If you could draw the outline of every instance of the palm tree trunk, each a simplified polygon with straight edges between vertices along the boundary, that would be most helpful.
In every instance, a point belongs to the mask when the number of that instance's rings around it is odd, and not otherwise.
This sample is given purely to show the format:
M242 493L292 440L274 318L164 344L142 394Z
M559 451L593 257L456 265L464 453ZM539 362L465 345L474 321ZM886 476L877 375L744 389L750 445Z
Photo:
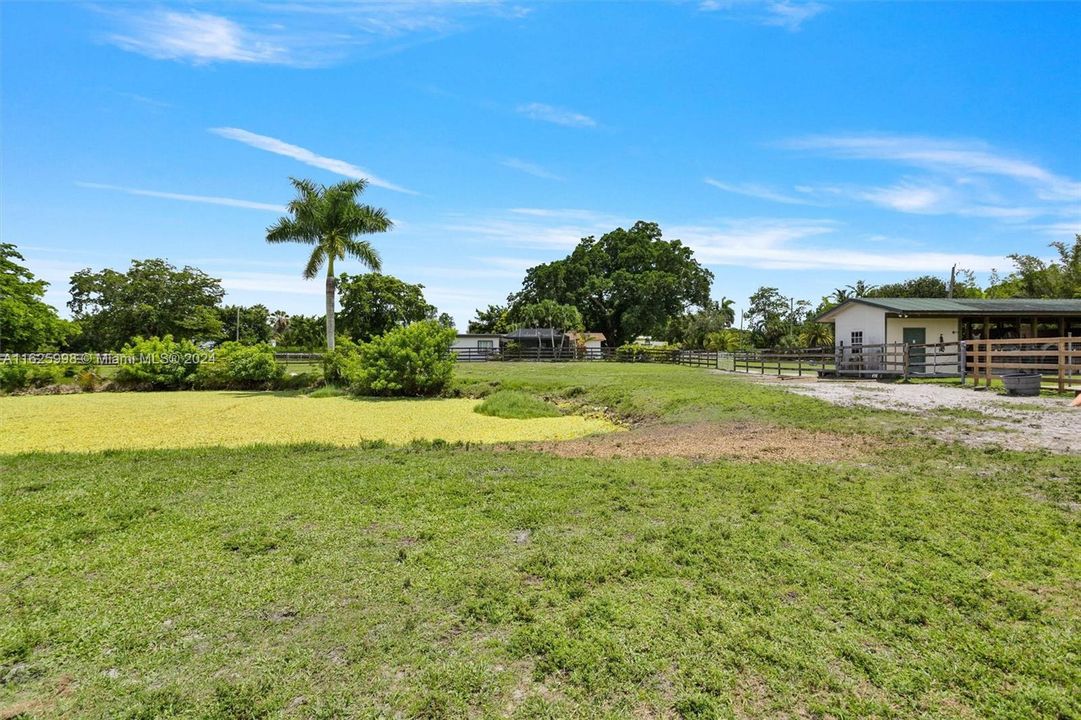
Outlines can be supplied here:
M328 351L333 351L335 347L335 297L336 281L333 272L333 261L331 260L328 266L328 272L326 280L326 341Z

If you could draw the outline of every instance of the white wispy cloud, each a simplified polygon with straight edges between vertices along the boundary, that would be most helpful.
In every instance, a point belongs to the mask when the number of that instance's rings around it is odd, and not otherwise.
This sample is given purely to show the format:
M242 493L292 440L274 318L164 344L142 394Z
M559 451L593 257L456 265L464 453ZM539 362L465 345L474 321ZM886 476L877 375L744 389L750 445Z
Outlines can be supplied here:
M723 191L736 194L785 204L808 205L814 204L809 198L784 193L768 186L756 183L727 183L706 176L704 182Z
M762 24L782 27L793 32L801 29L803 23L826 11L827 7L820 3L811 1L805 2L790 2L786 0L776 2L766 2L766 17L762 20Z
M77 186L85 188L121 192L131 195L174 200L197 203L279 212L285 212L285 205L261 202L226 197L197 195L127 187L108 184L88 182L75 182Z
M197 64L226 62L277 64L295 64L296 60L290 50L282 41L250 30L229 18L204 12L156 9L151 11L128 14L122 17L123 29L109 36L108 40L120 48L156 59L188 61Z
M565 179L539 165L516 158L511 157L500 160L500 164L506 167L543 179L561 181Z
M769 0L765 2L758 0L701 0L698 6L700 10L708 12L725 12L731 17L757 23L762 25L782 27L792 32L800 30L804 23L827 10L829 6L812 0L803 1L795 0Z
M97 10L111 25L103 40L123 49L152 58L196 64L233 63L285 65L305 68L326 66L358 54L372 56L397 51L466 30L474 18L489 17L512 19L524 17L528 10L493 0L470 2L432 2L423 0L371 1L358 2L292 2L228 4L220 12L117 4L99 6Z
M1051 201L1075 201L1081 198L1081 182L1052 172L1031 161L1009 155L979 141L960 141L917 136L864 134L813 135L781 142L783 147L816 151L836 157L844 158L887 161L934 171L962 179L963 174L970 174L1003 177L1033 186L1040 199Z
M598 124L594 119L584 114L563 108L557 107L542 103L535 102L517 105L516 112L533 119L570 127L594 127Z
M810 219L745 218L700 225L672 225L665 230L668 237L678 238L693 248L697 258L705 264L748 267L775 270L837 270L887 272L942 272L956 263L976 271L986 271L1009 264L1003 256L966 253L904 251L900 252L876 252L850 246L852 238L845 238L846 245L829 236L837 234L841 226L835 222Z
M562 250L573 248L582 237L602 234L619 226L628 226L628 219L606 213L577 209L513 208L474 217L451 217L432 231L451 233L494 249L513 247L524 247L550 250Z
M308 149L268 136L258 134L239 128L221 127L210 129L210 132L227 139L236 141L264 151L291 158L307 165L329 171L349 178L366 179L371 185L398 192L410 194L418 194L413 191L379 177L361 167L347 161L319 155Z

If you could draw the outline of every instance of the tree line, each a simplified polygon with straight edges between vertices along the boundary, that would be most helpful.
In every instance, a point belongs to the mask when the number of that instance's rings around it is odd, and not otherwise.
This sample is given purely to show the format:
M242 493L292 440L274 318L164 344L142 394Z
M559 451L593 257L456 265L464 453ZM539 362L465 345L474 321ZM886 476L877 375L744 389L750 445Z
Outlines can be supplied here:
M266 229L268 243L296 242L312 247L302 275L311 280L325 269L326 315L292 315L260 305L225 305L221 281L190 265L179 268L160 258L133 261L127 271L83 269L71 276L69 309L73 319L64 321L43 299L46 283L32 275L15 245L0 242L0 352L29 352L50 349L116 351L135 336L175 338L199 342L275 343L288 349L332 349L338 336L361 343L424 320L451 328L454 320L424 299L423 287L380 272L382 263L374 247L360 236L387 231L392 226L385 210L357 202L367 183L359 179L326 187L307 180L292 179L297 194L283 217ZM508 296L506 303L479 308L469 324L469 332L503 334L517 327L550 327L601 332L609 345L622 346L642 336L688 347L731 351L743 347L813 347L833 344L829 329L814 318L847 299L866 297L1081 298L1081 233L1070 243L1054 242L1057 257L1049 261L1027 254L1009 255L1015 269L1004 275L993 272L986 287L979 287L972 272L954 269L948 279L927 275L877 287L860 280L814 302L784 295L778 287L759 287L737 319L731 298L712 299L714 274L695 259L692 249L677 239L665 239L657 223L640 221L629 227L583 238L567 257L527 269L521 288ZM335 262L354 258L372 272L336 275Z

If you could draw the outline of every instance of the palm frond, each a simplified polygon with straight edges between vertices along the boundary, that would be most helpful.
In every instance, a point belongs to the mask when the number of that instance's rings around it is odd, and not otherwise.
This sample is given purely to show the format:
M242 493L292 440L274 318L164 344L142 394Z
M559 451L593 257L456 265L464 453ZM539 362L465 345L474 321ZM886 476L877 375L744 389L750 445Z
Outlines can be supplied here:
M303 272L303 277L310 280L317 276L326 259L326 254L323 246L316 246L313 250Z
M350 238L343 243L343 248L347 254L359 260L364 266L373 271L379 272L381 269L381 258L378 252L369 242Z
M308 244L314 244L318 239L318 233L292 218L281 217L277 222L266 229L266 241L272 243L297 242Z

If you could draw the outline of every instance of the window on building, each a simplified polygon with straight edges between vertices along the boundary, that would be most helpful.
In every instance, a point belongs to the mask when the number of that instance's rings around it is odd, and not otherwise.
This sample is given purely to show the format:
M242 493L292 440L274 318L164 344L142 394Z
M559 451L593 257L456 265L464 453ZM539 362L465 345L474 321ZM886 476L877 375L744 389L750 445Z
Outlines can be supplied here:
M478 340L477 345L478 349L491 350L494 346L494 340Z
M863 341L863 331L852 331L850 339L850 349L852 353L856 354L861 353Z

